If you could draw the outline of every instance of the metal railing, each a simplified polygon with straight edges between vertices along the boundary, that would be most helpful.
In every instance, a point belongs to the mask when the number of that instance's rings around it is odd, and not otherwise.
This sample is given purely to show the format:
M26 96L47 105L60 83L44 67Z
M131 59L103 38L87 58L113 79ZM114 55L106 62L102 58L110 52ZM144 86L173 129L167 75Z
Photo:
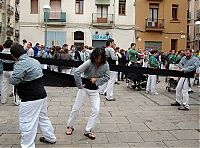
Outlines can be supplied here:
M199 20L200 20L200 9L196 11L196 19Z
M190 20L191 20L191 12L187 11L187 19Z
M4 1L0 0L0 9L2 9L3 3L3 2Z
M19 18L20 16L18 11L16 11L15 14L15 20L18 21L19 21Z
M147 18L146 21L146 29L152 29L156 30L156 29L160 30L164 29L164 19L155 19Z
M11 5L7 5L7 12L9 15L13 15L14 13L14 9Z
M66 22L66 12L54 11L49 12L51 13L46 13L45 11L44 16L44 22L47 18L47 22Z
M114 15L112 14L106 14L96 13L92 13L92 23L95 24L108 24L113 25L114 23Z
M15 3L18 4L20 3L20 0L15 0Z
M9 35L13 35L14 31L13 33L14 30L13 27L9 26L7 26L7 30L6 34Z
M19 30L15 30L15 37L19 37L20 35L20 31Z

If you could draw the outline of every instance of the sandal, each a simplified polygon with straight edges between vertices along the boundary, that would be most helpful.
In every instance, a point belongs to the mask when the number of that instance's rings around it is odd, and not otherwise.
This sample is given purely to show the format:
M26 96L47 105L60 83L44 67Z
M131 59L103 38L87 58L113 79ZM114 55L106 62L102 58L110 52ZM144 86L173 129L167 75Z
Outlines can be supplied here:
M92 140L94 140L96 137L94 133L90 131L85 131L84 135Z
M73 134L74 128L72 127L67 127L66 134L68 135L72 135L72 132Z

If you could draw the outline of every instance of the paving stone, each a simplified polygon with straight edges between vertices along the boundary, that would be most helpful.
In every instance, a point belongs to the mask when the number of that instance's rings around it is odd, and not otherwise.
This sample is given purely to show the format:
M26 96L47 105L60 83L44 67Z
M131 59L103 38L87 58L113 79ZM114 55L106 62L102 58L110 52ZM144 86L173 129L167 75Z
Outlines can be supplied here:
M8 133L11 134L15 134L19 133L19 124L10 124L6 123L8 124L0 124L0 127L1 133L8 134Z
M0 144L0 148L11 148L13 146L11 144L9 145Z
M171 130L178 129L180 128L176 126L172 123L168 122L156 121L157 122L154 121L152 122L146 122L145 124L152 130Z
M146 148L167 148L167 146L162 142L143 142L141 143L129 143L130 147L131 148L139 147Z
M0 137L0 144L9 145L15 144L19 144L20 142L20 135L18 134L2 134Z
M115 123L113 117L106 117L102 116L104 117L100 116L99 119L100 117L100 123L107 124L114 124Z
M193 140L196 139L200 139L200 133L198 131L194 130L172 130L174 131L169 131L170 133L176 137L176 138L181 140L188 139L188 140L193 139Z
M171 147L175 147L184 148L182 147L189 148L198 148L200 144L198 140L178 140L174 141L163 141L167 146L171 148Z
M115 144L117 143L113 143L111 144L91 144L92 148L129 148L129 145L126 143L119 143Z
M95 129L96 129L96 132L119 132L119 129L116 124L101 124L97 125Z
M145 91L136 91L131 89L127 89L125 83L121 82L121 85L115 85L114 92L114 97L116 97L116 101L112 102L105 101L105 97L101 96L101 104L99 117L96 126L93 130L97 136L96 140L91 140L83 135L87 122L91 112L91 105L89 99L86 99L80 111L79 117L74 126L75 130L71 136L65 135L66 124L77 94L78 88L64 88L46 87L48 94L48 114L54 126L57 139L57 143L54 145L50 145L44 144L39 141L39 137L41 136L41 132L38 130L36 141L36 147L57 147L61 148L70 147L90 147L117 147L121 148L126 147L163 147L168 146L185 147L197 147L197 142L200 142L196 135L200 133L195 129L199 129L200 115L200 106L191 104L189 112L178 111L176 107L171 107L170 103L174 101L175 92L171 92L169 96L165 94L167 91L162 89L165 88L165 84L159 83L158 88L160 95L155 96L147 95L146 96ZM0 105L0 144L6 144L0 146L7 147L5 146L19 148L20 139L18 123L18 107L13 104L12 99L9 99L8 103L4 105ZM199 98L195 99L196 94L192 94L192 97L198 104ZM184 141L188 141L185 144Z
M176 138L171 134L167 131L152 131L148 132L138 132L139 134L145 142L155 141L159 142L157 141L170 140L176 140Z
M142 138L139 136L137 132L121 132L119 133L106 133L109 143L126 143L139 142L143 142Z
M133 123L129 124L117 124L119 128L119 130L123 132L127 132L132 131L130 132L137 131L150 131L150 129L143 123Z
M195 121L182 121L184 122L180 122L177 124L175 125L177 126L181 129L200 129L200 126L199 122Z

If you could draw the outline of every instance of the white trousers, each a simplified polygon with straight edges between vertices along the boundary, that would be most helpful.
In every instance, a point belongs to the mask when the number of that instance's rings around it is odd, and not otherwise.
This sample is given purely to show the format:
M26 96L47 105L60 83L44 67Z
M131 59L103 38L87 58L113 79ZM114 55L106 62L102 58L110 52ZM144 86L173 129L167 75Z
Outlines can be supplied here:
M114 83L116 82L117 76L118 73L114 71L110 71L110 80L109 78L108 83L106 89L106 97L108 100L113 99L113 93Z
M106 93L107 89L108 82L104 83L103 85L99 86L99 92L102 96L103 95Z
M76 99L71 112L68 121L67 126L69 127L73 127L77 118L78 118L79 111L83 103L86 96L88 95L91 103L91 111L92 111L90 115L89 119L87 123L86 128L85 130L88 131L92 130L95 125L97 119L99 114L100 104L99 90L91 90L83 88L84 89L79 89L77 94Z
M12 73L12 71L3 71L3 75L2 86L1 99L1 103L6 103L7 101L9 86L13 87L12 88L12 93L14 90L14 86L13 86L10 84L9 83ZM14 97L13 95L13 100L15 100Z
M157 75L148 75L147 85L146 86L146 90L147 92L151 92L151 94L155 94L156 92L156 88L155 90L156 85Z
M50 120L49 119L47 115L47 99L45 98L46 99L42 99L34 101L21 102L19 108L19 123L21 135L21 147L24 148L35 148L35 139L37 131L38 125L42 133L42 136L46 138L45 139L51 142L55 142L56 140L56 138L54 134L54 130Z
M180 78L180 79L176 88L176 101L181 104L182 101L183 103L183 105L187 108L189 108L189 96L188 92L189 86L189 82L188 78Z

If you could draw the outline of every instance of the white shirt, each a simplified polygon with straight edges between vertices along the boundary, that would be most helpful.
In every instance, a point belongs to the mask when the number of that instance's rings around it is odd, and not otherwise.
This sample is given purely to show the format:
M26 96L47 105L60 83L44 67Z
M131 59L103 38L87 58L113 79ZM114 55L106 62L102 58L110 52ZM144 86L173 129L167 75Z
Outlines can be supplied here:
M30 47L27 51L27 55L30 56L34 56L34 50L31 48Z

